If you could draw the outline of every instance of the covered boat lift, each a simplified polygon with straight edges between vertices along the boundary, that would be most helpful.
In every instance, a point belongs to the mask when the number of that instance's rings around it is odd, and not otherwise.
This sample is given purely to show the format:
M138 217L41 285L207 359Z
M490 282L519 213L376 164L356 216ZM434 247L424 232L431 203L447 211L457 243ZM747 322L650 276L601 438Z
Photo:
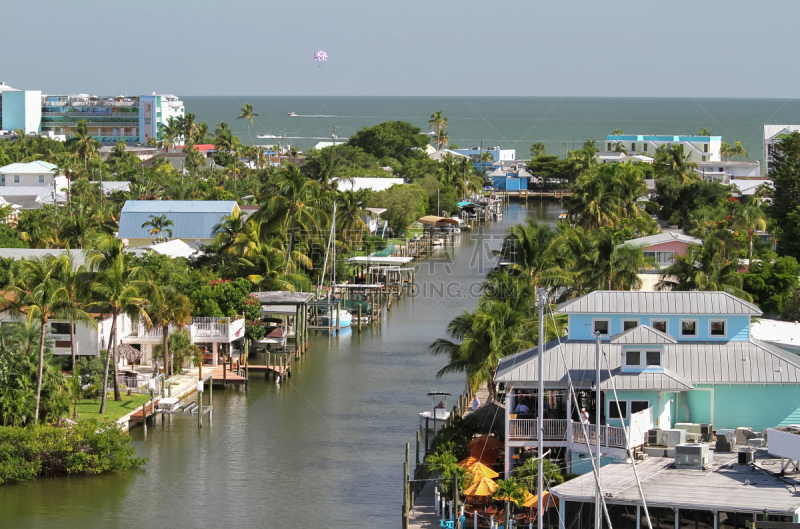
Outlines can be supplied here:
M288 320L293 319L295 331L295 347L298 354L307 350L308 346L308 307L314 297L314 293L279 291L273 292L259 292L250 294L260 301L263 315L277 315L286 316ZM285 335L284 340L289 337Z

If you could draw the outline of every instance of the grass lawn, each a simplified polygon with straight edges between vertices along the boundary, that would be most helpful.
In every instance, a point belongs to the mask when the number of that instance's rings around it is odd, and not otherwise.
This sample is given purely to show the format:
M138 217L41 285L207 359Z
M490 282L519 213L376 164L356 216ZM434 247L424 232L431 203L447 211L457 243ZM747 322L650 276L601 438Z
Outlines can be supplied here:
M410 239L414 237L416 235L422 235L423 233L423 229L420 225L420 227L413 227L415 228L409 227L407 228L405 233L405 237Z
M405 245L405 239L403 238L391 238L387 240L388 244L394 244L397 246L401 246Z
M149 395L141 394L134 394L130 396L122 395L122 401L118 402L113 400L113 392L110 392L106 404L106 412L103 416L98 413L100 408L101 399L93 400L83 400L78 403L78 407L79 420L84 420L94 418L100 421L113 421L133 411L145 402L150 400ZM71 418L71 411L68 416Z

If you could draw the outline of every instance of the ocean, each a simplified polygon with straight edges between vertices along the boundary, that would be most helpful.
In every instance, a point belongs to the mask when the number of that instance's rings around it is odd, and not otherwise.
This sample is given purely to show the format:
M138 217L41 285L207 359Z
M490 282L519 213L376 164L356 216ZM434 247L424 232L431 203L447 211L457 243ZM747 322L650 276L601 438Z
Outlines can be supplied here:
M428 131L427 120L434 111L441 110L448 119L450 143L463 148L498 146L505 149L516 149L518 158L528 158L531 143L543 142L549 154L564 156L565 149L578 148L587 139L594 139L601 147L606 135L620 128L627 134L695 135L703 126L730 144L741 140L751 160L763 160L763 124L800 124L800 99L597 98L513 97L268 97L261 96L206 97L184 96L186 112L194 112L197 121L206 121L212 133L218 123L227 122L233 132L249 144L246 120L236 119L244 103L252 104L257 114L251 132L254 143L273 146L279 139L257 139L258 133L284 137L283 142L303 150L314 146L320 141L330 141L334 128L339 138L347 138L360 129L385 121L403 120ZM297 113L298 117L287 116L289 112Z

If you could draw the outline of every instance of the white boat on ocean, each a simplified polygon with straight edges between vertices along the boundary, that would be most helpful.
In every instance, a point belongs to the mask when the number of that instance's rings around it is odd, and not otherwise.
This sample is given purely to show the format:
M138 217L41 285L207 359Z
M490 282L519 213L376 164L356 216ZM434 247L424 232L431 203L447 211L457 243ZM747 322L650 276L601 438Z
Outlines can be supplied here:
M288 116L292 117L296 117L299 115L294 112L290 112L289 111Z
M270 134L261 134L256 136L260 139L271 138L278 138L278 136Z

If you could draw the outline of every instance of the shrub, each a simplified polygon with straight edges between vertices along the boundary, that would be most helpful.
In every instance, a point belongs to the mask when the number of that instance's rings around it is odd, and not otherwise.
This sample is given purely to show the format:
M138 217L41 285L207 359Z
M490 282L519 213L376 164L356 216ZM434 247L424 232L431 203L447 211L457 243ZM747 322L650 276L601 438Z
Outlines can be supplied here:
M0 483L31 480L41 476L48 477L67 474L93 474L110 471L116 472L144 464L146 460L137 458L129 436L123 433L118 425L101 425L93 419L79 424L65 427L49 425L41 425L25 427L0 427Z

